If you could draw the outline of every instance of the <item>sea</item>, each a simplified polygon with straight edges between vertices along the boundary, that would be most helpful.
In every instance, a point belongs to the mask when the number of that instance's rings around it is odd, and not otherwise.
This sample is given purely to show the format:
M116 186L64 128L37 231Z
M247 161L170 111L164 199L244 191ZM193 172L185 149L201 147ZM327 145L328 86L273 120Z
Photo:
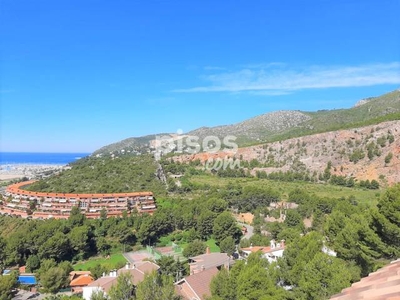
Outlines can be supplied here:
M40 153L18 152L0 152L0 165L13 164L21 164L42 165L46 164L51 165L65 165L87 156L91 153Z

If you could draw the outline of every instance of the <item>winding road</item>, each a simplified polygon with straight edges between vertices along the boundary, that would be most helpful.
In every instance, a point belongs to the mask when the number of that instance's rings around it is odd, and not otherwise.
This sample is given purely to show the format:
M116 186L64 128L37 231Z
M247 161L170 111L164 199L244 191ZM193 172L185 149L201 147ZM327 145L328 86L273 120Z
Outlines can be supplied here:
M241 226L245 226L247 229L247 233L241 238L244 239L250 239L254 234L254 227L244 223L240 222L237 223Z

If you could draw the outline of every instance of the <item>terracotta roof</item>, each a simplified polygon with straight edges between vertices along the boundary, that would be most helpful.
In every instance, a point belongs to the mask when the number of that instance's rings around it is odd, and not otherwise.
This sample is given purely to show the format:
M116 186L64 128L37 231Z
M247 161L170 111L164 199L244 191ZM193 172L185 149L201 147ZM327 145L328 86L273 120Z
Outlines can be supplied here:
M211 296L210 285L213 278L218 272L218 268L214 267L196 274L185 277L184 279L176 284L177 287L176 290L180 295L186 299L192 299L191 296L186 294L184 289L179 288L179 285L186 283L189 287L191 291L195 293L199 299L204 299Z
M339 300L370 299L369 300L375 299L398 300L400 299L400 260L398 260L372 273L368 277L362 278L360 282L355 283L350 287L343 290L340 294L335 295L330 299Z
M80 275L75 278L72 281L71 279L70 285L71 287L86 286L92 283L94 280L92 276L88 274L83 274L85 275Z
M91 272L89 271L71 271L69 274L69 281L71 281L78 277L82 275L91 275Z

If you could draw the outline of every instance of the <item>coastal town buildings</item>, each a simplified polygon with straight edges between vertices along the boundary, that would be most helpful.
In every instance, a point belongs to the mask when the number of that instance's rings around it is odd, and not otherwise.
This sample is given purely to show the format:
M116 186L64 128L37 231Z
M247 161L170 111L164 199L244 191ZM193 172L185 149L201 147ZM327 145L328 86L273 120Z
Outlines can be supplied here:
M0 213L28 218L43 219L51 218L62 219L66 219L70 216L71 209L75 206L79 207L81 212L89 218L99 218L102 210L105 209L108 216L121 216L124 211L130 212L131 210L136 209L138 213L153 213L156 209L155 199L152 192L111 193L109 194L57 193L35 192L22 189L35 181L26 181L8 186L3 195L3 201L0 207Z

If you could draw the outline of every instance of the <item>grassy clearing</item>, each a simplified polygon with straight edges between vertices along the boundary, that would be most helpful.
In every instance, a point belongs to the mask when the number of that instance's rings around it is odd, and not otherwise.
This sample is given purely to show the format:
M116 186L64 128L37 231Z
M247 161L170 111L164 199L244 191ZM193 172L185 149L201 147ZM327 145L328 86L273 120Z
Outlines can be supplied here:
M215 240L211 238L212 239L207 240L206 243L212 253L217 252L217 253L220 252L220 249ZM172 237L171 235L167 235L160 238L160 240L158 244L160 246L171 246L173 241L172 242ZM189 244L188 242L180 241L175 241L176 244L183 249Z
M91 259L85 262L76 264L73 266L75 271L76 270L87 270L92 267L93 267L98 264L105 266L106 266L107 269L113 269L125 264L126 263L126 259L124 257L121 253L117 254L114 254L109 257L111 258L97 257L91 258Z
M310 193L322 197L338 198L345 197L354 196L359 203L363 203L371 205L376 205L382 190L367 190L359 188L349 188L327 184L323 184L304 182L289 182L275 181L266 179L250 178L224 178L208 175L198 175L196 176L192 176L190 180L194 183L204 185L223 187L230 183L237 184L243 186L261 186L273 188L280 192L282 200L287 200L290 192L296 188L304 189Z
M206 243L212 253L219 253L220 251L220 247L217 245L215 240L213 239L209 239Z

